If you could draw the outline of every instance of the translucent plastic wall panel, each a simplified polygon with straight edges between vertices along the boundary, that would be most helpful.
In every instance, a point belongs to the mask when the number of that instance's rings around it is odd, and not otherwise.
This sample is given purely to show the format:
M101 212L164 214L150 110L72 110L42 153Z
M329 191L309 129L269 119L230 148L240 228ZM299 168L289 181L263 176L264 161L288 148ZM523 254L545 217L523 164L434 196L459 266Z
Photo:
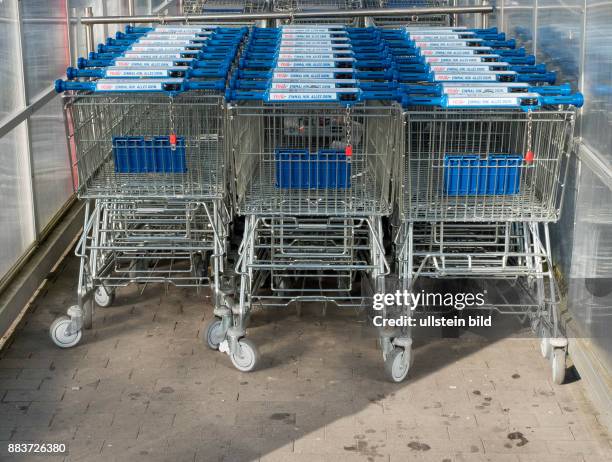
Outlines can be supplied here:
M578 2L574 0L539 0L538 4L537 29L537 58L539 62L546 63L548 67L558 73L560 81L573 83L575 90L578 90L577 86L580 76L580 67L583 36L583 8L584 2Z
M526 48L529 53L533 53L533 42L534 36L533 32L534 28L535 10L527 5L514 4L504 8L503 14L499 15L503 24L501 24L501 29L506 32L508 38L514 38L517 42L517 46Z
M495 8L494 12L488 15L488 26L491 27L498 26L499 16L498 17L499 7L503 0L492 0L487 3ZM475 14L466 14L464 15L458 15L458 25L468 27L476 27L477 21ZM448 2L449 5L464 6L481 6L483 2L480 0L460 0L452 1L452 0Z
M34 240L34 235L30 197L25 145L25 134L24 125L22 124L0 139L0 197L2 201L2 207L0 207L0 265L0 279L15 264Z
M38 111L30 118L30 130L34 180L34 188L36 208L36 220L39 232L43 229L66 202L72 194L72 180L68 158L61 102L61 98L58 96Z
M584 71L584 92L587 103L585 106L582 121L582 131L584 142L596 150L612 171L612 12L612 0L599 2L587 2L587 8L586 49Z
M612 191L605 185L589 169L583 169L581 174L576 214L576 237L574 246L572 271L570 275L569 298L570 309L583 330L582 334L593 339L594 343L607 360L612 365L612 337L610 333L612 326L612 207Z
M26 71L26 85L27 95L31 99L52 84L54 80L65 74L65 70L69 63L69 58L65 4L65 0L29 0L22 2L22 8L24 64Z
M0 120L24 105L22 95L21 86L22 78L18 64L19 42L17 17L18 18L17 0L5 0L0 2Z

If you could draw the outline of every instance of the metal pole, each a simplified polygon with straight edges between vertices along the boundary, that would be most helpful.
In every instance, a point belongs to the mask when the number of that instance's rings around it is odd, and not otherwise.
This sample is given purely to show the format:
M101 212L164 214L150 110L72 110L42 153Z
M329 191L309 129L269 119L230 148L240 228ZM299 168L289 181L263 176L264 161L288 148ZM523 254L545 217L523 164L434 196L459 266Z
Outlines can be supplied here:
M481 13L481 17L482 25L483 28L487 28L488 26L488 15L484 13ZM487 6L488 5L488 1L487 0L483 0L482 4L483 6Z
M94 51L94 46L93 27L94 23L88 23L84 21L87 19L93 19L93 7L86 7L84 13L84 17L80 20L85 26L85 42L87 50L87 54Z
M475 15L475 21L474 27L477 28L483 28L483 18L484 14L480 14L478 13L476 14ZM481 1L483 4L485 0L481 0Z
M134 0L128 0L128 16L133 17L135 14L135 5ZM132 25L134 25L133 23Z
M378 17L401 16L416 16L442 14L488 14L493 12L493 6L483 6L441 7L406 8L368 9L327 11L323 13L315 11L295 12L235 13L227 13L196 15L165 16L161 18L157 16L114 16L96 17L86 16L82 21L85 25L100 24L145 23L173 23L190 21L201 22L220 20L234 21L276 19L295 19L338 18L348 18L373 16Z
M451 17L451 24L454 26L458 26L458 15L456 14L452 14ZM457 0L451 0L451 6L456 7L457 5Z

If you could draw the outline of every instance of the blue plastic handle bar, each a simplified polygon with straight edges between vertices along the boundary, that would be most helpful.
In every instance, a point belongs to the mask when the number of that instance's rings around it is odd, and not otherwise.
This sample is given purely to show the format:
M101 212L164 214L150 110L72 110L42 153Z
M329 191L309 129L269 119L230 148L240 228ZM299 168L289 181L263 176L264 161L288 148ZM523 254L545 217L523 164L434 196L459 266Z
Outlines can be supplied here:
M346 72L338 71L320 71L326 73L331 72L334 76L334 78L341 78L341 76L345 76L352 78L366 80L393 80L397 77L397 73L390 69L382 70L353 70L349 68ZM244 69L238 69L236 72L237 77L247 79L270 79L273 75L273 71L263 71ZM307 69L302 69L296 72L302 72L306 73L311 72L315 73L319 71L311 71Z
M442 96L443 94L443 89L441 85L429 85L407 84L399 84L399 90L404 93L412 95L415 94L421 95Z
M360 91L346 95L338 94L338 99L333 101L325 99L291 100L277 102L284 103L288 103L295 102L300 103L309 102L313 103L318 102L352 104L362 101L369 100L399 100L401 96L392 90L386 91ZM252 100L269 101L269 93L266 91L251 91L235 90L227 89L225 95L226 99L231 101L248 100Z
M194 69L184 66L180 66L181 69L170 68L166 69L166 77L175 78L211 78L215 77L222 78L226 76L229 70L229 65L221 68L209 70L205 69ZM108 76L105 68L96 68L80 69L72 67L68 67L66 71L67 79L69 80L73 80L77 78L113 78L113 76ZM117 78L125 79L131 77L127 76L117 76ZM139 77L132 77L137 78L146 77L146 73ZM134 68L125 67L126 71Z
M567 96L571 95L571 85L567 83L561 85L555 86L550 85L546 86L507 87L507 91L509 94L520 93L537 93L543 96ZM444 93L443 85L439 84L432 85L400 84L399 86L399 90L404 93L437 96L442 96ZM469 86L468 82L465 86Z
M225 80L221 79L217 80L197 81L184 80L180 83L170 82L166 84L162 84L161 92L174 94L190 90L217 90L221 91L225 89ZM60 79L55 81L55 88L56 92L61 93L67 91L87 91L94 92L99 91L95 82L64 81ZM156 90L128 91L122 91L123 92L139 93L152 92L160 92L160 90ZM135 79L137 81L146 82L145 80Z
M576 93L571 95L563 96L548 96L550 95L541 96L540 100L542 105L571 105L579 108L583 106L584 102L584 96L580 93Z
M533 83L542 82L552 84L554 84L556 80L556 74L553 72L549 72L542 74L498 74L496 80L499 82L516 82ZM404 73L400 70L398 73L398 79L402 82L435 82L435 76L430 73ZM474 80L471 82L489 82L489 80Z
M335 88L358 88L365 91L372 91L376 92L383 91L392 91L396 90L398 86L396 82L376 82L352 80L350 83L335 82ZM270 86L271 82L267 80L261 80L241 79L233 77L230 81L229 88L233 89L248 90L267 90ZM304 87L303 91L308 91L308 89ZM300 83L307 83L304 81L300 81Z
M521 48L509 49L497 49L495 50L495 54L499 54L501 56L525 56L526 54L526 49L522 47Z
M540 82L547 83L553 85L556 81L556 74L553 70L553 72L548 72L540 74L516 74L516 82L520 82L533 83Z
M500 57L503 61L509 64L526 65L535 65L536 60L534 55L528 55L526 56L508 56Z
M171 57L178 54L183 59L190 59L204 60L214 62L231 62L235 53L228 51L227 53L209 52L205 52L192 54L188 53L171 53L169 59L175 59ZM124 58L129 58L125 54L103 53L98 53L94 55L90 55L90 59L99 60L112 60ZM147 60L146 54L139 54L137 59ZM151 60L156 60L155 56L162 56L156 53L152 53L150 56Z
M584 100L583 95L579 93L566 96L538 96L537 98L527 97L521 101L519 107L525 110L546 105L572 105L576 107L582 107ZM437 96L424 96L402 95L401 100L403 106L437 106L445 108L449 108L447 95ZM467 105L465 106L451 106L457 108L481 108L485 107L491 109L508 107L508 105L502 104L496 106L487 104L486 106ZM516 107L515 104L509 107ZM520 99L520 94L517 95Z
M544 74L548 71L545 64L539 64L537 65L512 65L507 68L510 70L520 73L540 74Z

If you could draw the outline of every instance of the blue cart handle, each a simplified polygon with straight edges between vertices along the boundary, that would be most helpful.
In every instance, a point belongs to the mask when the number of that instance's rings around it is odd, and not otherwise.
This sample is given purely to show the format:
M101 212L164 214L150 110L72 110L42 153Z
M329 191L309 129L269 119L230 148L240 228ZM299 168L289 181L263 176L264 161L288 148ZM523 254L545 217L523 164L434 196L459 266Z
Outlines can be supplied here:
M366 91L361 91L359 95L358 100L362 101L371 100L398 100L400 97L398 93L393 90L370 90Z
M404 73L400 71L398 74L398 79L402 82L434 82L434 75L427 73Z
M228 89L225 93L225 97L227 101L235 100L233 101L248 100L263 100L265 92L263 91L254 91L232 90Z
M571 95L571 86L568 82L557 86L552 85L542 86L536 86L528 87L528 92L535 93L548 96L550 95L554 96L557 95L566 96Z
M540 74L544 74L548 71L545 64L539 64L537 65L513 65L509 66L509 70L511 70L520 73Z
M402 95L401 99L401 103L403 107L414 106L412 105L421 106L442 106L444 99L443 95L439 97L435 96L422 96L406 95Z
M225 90L226 84L225 80L221 79L215 80L201 81L195 80L191 80L185 81L185 90L218 90L220 91Z
M500 60L512 65L534 65L536 61L535 55L517 56L500 56Z
M523 82L530 83L541 82L548 83L552 85L556 82L556 74L553 70L553 72L549 72L541 74L516 74L516 82Z
M517 57L526 56L526 49L523 47L515 49L497 49L495 50L495 54L499 54L501 56L515 56Z
M550 96L546 95L541 97L540 101L542 105L570 105L574 106L578 108L582 107L584 103L584 96L580 93L575 93L575 94L564 96Z
M66 70L66 75L68 80L73 80L77 78L103 78L105 73L103 69L96 68L88 69L80 69L72 67L68 67Z
M427 85L405 84L400 84L399 87L400 91L409 94L439 96L443 96L443 89L441 85Z

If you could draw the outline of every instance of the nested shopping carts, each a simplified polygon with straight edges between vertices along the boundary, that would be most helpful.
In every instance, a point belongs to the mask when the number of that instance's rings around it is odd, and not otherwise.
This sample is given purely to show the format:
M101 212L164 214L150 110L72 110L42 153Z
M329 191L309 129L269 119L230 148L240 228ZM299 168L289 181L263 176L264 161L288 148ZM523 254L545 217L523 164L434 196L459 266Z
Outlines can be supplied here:
M380 102L394 96L393 84L389 79L387 62L378 31L363 29L348 29L342 26L307 26L253 30L228 93L229 137L232 143L236 189L236 212L245 219L243 238L236 261L236 274L240 277L239 290L225 314L212 322L208 330L209 345L229 354L233 363L239 370L248 371L257 366L257 348L245 335L249 316L255 308L280 308L305 302L332 303L342 307L363 308L368 304L373 286L383 291L384 275L389 273L383 242L382 217L390 215L392 207L392 190L389 179L401 145L400 112L397 104Z
M79 69L68 68L68 76L74 80L56 82L57 91L64 91L65 116L73 167L78 180L78 197L86 201L83 233L75 251L80 261L78 285L78 304L68 310L69 317L60 317L50 327L51 338L59 347L71 347L80 341L83 327L91 328L94 299L98 306L107 307L113 302L116 288L130 284L166 283L178 286L199 287L210 283L217 295L224 264L228 227L231 220L228 187L223 91L226 79L246 29L209 26L160 26L155 28L131 28L100 45L97 52L79 61Z
M565 373L566 342L559 323L558 298L550 255L549 223L557 221L560 214L569 156L573 147L574 107L582 105L582 95L572 93L568 85L552 86L555 78L541 65L534 65L532 57L493 30L443 29L408 29L386 32L389 45L394 47L404 105L405 153L395 174L398 191L398 224L395 234L398 274L404 290L412 291L418 278L471 278L478 281L495 280L497 290L486 292L486 300L477 308L518 315L529 321L541 338L542 354L552 359L554 382L561 383ZM385 346L389 376L396 382L405 379L411 360L411 331L407 327L391 332ZM523 294L509 295L508 286L524 288ZM400 311L409 317L414 313L409 305Z

